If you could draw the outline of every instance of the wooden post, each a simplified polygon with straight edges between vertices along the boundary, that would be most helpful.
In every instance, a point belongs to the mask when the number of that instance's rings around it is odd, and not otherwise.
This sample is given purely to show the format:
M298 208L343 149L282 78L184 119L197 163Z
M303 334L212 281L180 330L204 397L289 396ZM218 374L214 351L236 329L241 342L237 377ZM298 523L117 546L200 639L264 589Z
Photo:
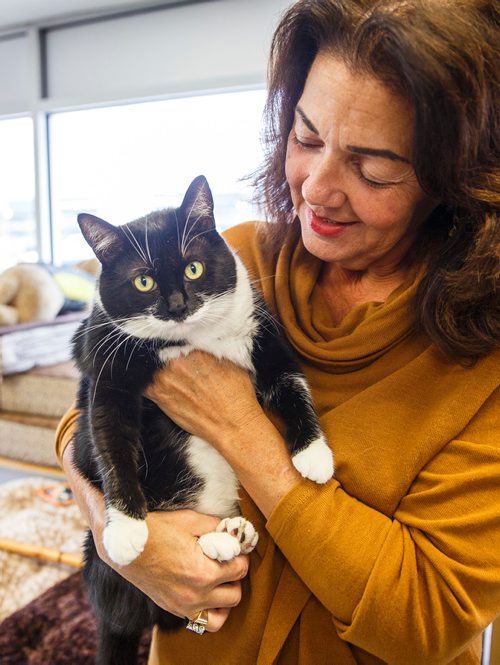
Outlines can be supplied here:
M35 545L4 538L0 538L0 550L41 560L68 565L75 568L81 568L83 564L82 557L78 554L61 552L55 549Z

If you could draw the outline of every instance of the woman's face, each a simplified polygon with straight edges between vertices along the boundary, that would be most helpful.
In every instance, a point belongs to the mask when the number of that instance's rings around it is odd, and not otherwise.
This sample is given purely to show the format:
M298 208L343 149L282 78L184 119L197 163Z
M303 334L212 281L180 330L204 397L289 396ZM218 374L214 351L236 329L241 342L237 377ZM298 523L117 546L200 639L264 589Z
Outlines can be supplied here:
M327 262L335 262L347 270L362 271L373 269L389 273L397 268L417 236L419 228L437 203L424 193L418 183L411 162L412 130L412 109L407 101L393 93L377 80L367 75L354 73L336 57L320 52L313 63L302 94L296 108L294 125L290 133L287 148L286 175L295 209L300 220L303 241L309 252Z

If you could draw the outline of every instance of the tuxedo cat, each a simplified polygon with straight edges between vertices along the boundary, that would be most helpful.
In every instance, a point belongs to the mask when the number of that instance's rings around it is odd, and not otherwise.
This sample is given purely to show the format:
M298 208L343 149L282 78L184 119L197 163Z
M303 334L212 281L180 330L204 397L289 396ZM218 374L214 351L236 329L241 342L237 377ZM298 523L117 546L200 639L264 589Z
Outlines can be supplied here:
M333 457L319 427L305 379L258 294L254 290L243 264L215 229L212 193L203 175L193 180L180 207L158 211L122 226L114 226L88 213L77 216L81 231L102 265L92 312L73 337L74 356L81 374L78 398L79 415L74 462L81 473L104 492L107 519L102 541L110 558L119 565L128 565L143 549L148 536L145 518L148 511L187 508L222 517L218 531L202 536L198 541L206 555L222 561L252 550L258 539L252 525L238 514L238 481L228 464L208 443L183 431L143 394L157 370L170 360L199 349L236 363L250 372L259 402L285 422L287 443L293 463L302 475L322 484L333 476ZM135 663L139 638L144 627L156 624L165 629L181 626L185 621L160 609L98 557L90 532L86 538L84 574L99 625L99 665Z

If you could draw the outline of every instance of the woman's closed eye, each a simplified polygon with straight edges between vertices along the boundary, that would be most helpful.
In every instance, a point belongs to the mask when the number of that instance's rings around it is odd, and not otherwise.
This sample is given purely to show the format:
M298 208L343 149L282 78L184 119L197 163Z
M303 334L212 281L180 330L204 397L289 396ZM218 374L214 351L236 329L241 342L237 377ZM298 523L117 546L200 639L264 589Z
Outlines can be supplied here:
M363 171L361 161L358 159L353 159L351 162L353 169L357 175L360 180L370 187L377 188L386 188L392 185L396 184L396 182L392 180L386 180L369 178Z
M300 138L295 132L292 136L293 142L299 147L305 149L312 149L322 147L322 143L316 139L306 138L307 137Z
M370 187L377 188L386 188L395 183L395 181L391 180L378 179L369 177L363 172L361 159L355 158L351 160L352 167L358 178L364 183ZM304 150L312 150L321 148L324 145L317 138L301 137L294 132L291 138L295 145Z
M404 184L416 183L416 176L413 167L408 163L397 162L381 159L373 159L369 157L365 159L354 156L351 160L351 164L354 171L360 180L370 187L379 188L387 188Z

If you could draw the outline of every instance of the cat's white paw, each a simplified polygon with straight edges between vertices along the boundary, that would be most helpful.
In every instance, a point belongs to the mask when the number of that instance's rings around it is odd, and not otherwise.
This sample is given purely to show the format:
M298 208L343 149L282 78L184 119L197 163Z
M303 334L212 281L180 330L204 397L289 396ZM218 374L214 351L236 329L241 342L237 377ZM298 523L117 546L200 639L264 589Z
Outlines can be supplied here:
M252 523L241 516L224 518L218 525L216 531L219 532L226 532L236 538L240 544L241 552L247 554L253 551L258 541L258 535Z
M132 518L117 509L111 507L107 509L107 523L103 533L103 543L107 553L112 560L119 565L127 565L133 561L143 550L148 538L148 532L146 521Z
M220 561L227 561L232 559L241 553L241 547L239 541L233 536L225 532L211 532L201 536L198 541L205 555L212 559Z
M295 467L303 477L307 478L321 484L325 483L332 478L334 471L333 455L331 450L322 437L314 441L305 449L301 451L291 459Z

